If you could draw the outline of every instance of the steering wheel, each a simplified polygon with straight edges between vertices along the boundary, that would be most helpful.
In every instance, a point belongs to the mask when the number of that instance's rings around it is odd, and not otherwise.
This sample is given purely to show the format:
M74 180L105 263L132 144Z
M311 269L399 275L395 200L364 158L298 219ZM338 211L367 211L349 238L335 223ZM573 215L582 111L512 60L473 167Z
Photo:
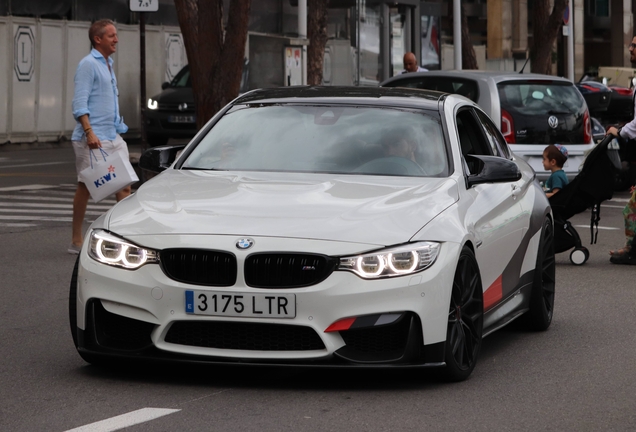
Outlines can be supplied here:
M391 175L422 176L427 175L426 171L417 163L407 158L396 156L392 156L388 157L384 157L372 160L360 166L353 171L370 174Z

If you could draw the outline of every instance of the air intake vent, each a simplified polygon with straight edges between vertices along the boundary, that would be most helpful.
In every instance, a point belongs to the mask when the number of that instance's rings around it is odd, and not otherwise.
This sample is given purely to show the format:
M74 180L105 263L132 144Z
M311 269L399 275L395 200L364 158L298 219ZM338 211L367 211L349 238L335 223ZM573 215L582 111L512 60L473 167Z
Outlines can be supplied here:
M224 252L210 250L188 249L167 249L160 252L160 259L161 267L165 274L170 278L177 281L190 284L210 286L231 286L235 284L237 275L237 268L236 257L232 254Z
M272 351L300 351L325 349L323 342L315 331L311 327L262 323L228 322L210 321L206 322L198 321L177 321L172 324L165 338L165 342L181 345L222 349Z
M273 254L252 254L245 261L245 279L247 285L260 288L290 288L310 286L319 283L328 277L334 270L338 262L338 259L322 255L310 254L281 253Z

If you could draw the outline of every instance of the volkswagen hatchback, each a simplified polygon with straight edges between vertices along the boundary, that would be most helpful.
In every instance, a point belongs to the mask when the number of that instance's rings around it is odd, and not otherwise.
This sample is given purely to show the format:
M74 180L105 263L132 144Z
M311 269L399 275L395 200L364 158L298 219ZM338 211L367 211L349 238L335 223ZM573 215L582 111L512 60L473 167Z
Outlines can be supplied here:
M564 78L546 75L483 71L433 71L421 73L413 73L396 76L382 83L386 87L404 87L435 90L459 94L467 97L479 104L496 123L513 152L528 162L536 172L539 179L544 181L551 174L543 168L542 161L543 149L550 144L562 144L568 149L569 157L563 168L570 179L576 176L587 152L593 147L592 122L589 111L584 98L571 81Z

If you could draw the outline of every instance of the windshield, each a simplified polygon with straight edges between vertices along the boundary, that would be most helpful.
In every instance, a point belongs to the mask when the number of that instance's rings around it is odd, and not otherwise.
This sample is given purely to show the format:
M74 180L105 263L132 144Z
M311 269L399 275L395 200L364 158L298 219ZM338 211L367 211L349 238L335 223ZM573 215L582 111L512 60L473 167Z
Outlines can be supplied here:
M170 87L176 87L180 88L187 87L192 87L190 76L189 68L190 67L186 66L179 71L179 72L173 79L170 83Z
M577 114L585 105L582 97L577 89L571 84L562 82L544 81L521 81L519 82L511 82L499 84L498 86L502 107L506 110L513 110L523 114Z
M188 169L283 171L325 173L412 176L446 176L448 171L446 152L439 116L435 111L418 112L390 109L361 107L325 106L272 105L256 107L242 106L234 109L224 116L202 140L189 156L181 168Z

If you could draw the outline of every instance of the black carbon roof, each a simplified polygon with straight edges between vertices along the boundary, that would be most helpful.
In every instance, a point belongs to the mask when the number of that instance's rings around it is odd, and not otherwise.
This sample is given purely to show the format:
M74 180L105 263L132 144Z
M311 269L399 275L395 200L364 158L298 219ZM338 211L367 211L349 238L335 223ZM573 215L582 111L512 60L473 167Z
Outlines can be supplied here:
M316 99L320 98L322 103L338 103L360 101L370 102L380 105L389 105L411 103L415 105L433 108L437 106L437 102L446 94L437 91L403 88L377 87L359 87L313 86L293 86L268 89L258 89L247 93L235 100L234 104L290 102L300 102L304 99Z

